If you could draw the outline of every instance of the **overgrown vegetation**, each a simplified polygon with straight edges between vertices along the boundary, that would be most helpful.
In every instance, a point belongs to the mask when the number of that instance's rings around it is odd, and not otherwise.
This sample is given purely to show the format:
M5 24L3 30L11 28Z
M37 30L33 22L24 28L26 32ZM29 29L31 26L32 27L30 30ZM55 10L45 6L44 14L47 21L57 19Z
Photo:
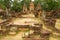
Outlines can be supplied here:
M7 9L5 8L9 9L9 8L14 11L18 12L22 10L22 7L25 2L28 7L29 5L31 1L32 0L13 0L15 1L9 0L0 0L0 7L3 9ZM35 0L34 3L35 7L36 6L38 2L39 2L44 10L48 11L55 10L60 8L60 0Z

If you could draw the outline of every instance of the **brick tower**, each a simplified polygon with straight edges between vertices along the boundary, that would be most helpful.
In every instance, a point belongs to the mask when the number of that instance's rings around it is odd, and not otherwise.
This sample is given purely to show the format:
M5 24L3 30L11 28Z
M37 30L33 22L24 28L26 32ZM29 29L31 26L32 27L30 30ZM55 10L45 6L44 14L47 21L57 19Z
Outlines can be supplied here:
M36 7L36 10L39 11L42 9L40 3L38 3Z
M30 12L34 11L34 3L32 1L30 4L29 10L30 8Z
M24 2L23 9L23 13L26 13L28 9L27 8L26 4Z

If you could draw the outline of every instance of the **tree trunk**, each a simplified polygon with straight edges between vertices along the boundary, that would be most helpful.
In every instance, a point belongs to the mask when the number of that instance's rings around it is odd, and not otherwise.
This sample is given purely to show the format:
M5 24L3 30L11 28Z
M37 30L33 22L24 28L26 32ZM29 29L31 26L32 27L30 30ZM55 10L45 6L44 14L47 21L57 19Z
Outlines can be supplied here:
M7 7L6 10L6 15L8 19L10 16L10 12L8 11L10 11Z

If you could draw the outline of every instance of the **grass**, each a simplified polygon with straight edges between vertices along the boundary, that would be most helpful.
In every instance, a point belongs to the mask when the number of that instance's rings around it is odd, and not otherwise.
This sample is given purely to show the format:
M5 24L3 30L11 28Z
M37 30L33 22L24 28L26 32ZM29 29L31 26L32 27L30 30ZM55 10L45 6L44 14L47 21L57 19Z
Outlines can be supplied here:
M0 34L0 38L2 38L8 35Z

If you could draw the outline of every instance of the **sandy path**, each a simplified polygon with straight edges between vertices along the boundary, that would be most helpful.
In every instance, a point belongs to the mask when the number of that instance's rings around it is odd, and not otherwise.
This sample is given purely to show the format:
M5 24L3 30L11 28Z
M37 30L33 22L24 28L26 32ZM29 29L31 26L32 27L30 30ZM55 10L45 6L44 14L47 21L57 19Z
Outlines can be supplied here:
M23 38L22 38L24 33L23 32L19 32L17 35L13 36L7 36L1 39L0 40L23 40Z

